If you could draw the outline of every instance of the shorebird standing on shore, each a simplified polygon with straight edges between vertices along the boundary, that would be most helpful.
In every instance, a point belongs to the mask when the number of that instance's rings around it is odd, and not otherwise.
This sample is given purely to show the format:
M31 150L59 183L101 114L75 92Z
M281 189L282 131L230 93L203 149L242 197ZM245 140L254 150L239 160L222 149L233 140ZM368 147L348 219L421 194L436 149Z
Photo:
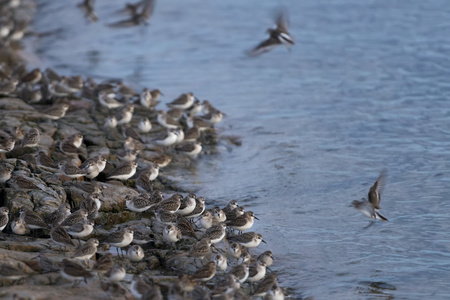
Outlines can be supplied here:
M11 174L14 169L15 168L11 165L7 164L8 165L0 165L0 183L4 183L10 179L11 178Z
M87 278L91 278L93 275L82 266L75 262L67 259L63 259L62 263L61 274L63 277L71 281L74 281L74 286L76 286L81 282L79 281L84 280L87 284Z
M60 142L59 149L60 149L62 153L70 155L77 155L79 152L79 148L81 147L83 140L83 136L81 133L77 133L67 137L62 141Z
M108 175L107 179L113 179L126 180L130 178L135 174L138 164L135 160L131 162L126 162L120 165L116 168L112 170L112 172Z
M194 103L195 98L192 92L188 92L190 93L183 94L171 102L167 104L170 108L176 108L184 110L190 108Z
M76 178L82 177L86 175L86 173L85 171L80 169L74 165L67 161L63 161L58 164L58 166L60 170L60 174L61 174L73 179L78 179Z
M4 231L3 230L7 225L9 221L9 215L8 217L9 211L10 210L6 207L0 207L0 232Z
M57 120L65 116L66 113L69 108L69 104L65 103L59 103L53 105L44 111L42 111L42 113L45 117L45 118L53 120Z
M20 218L23 222L27 224L30 229L35 229L48 228L48 226L46 222L35 212L26 207L21 207L20 210Z
M249 232L238 235L230 236L227 236L228 241L231 242L235 242L247 248L251 248L256 247L262 242L266 243L263 239L261 234L253 232Z
M138 262L142 260L144 257L144 251L142 247L138 245L134 245L130 247L129 247L127 251L127 256L130 260L134 262Z
M30 128L32 129L28 130L24 137L23 137L21 145L23 147L34 147L39 143L40 139L40 133L38 129L36 128Z
M139 123L138 126L138 131L142 133L147 133L151 130L152 126L152 125L148 118L142 118Z
M39 151L37 155L36 156L36 161L39 166L41 166L49 168L55 168L56 166L55 162L43 151Z
M134 231L130 228L126 228L122 230L114 232L108 236L104 243L117 248L117 253L119 253L119 248L122 248L127 246L132 242L133 238Z
M10 137L6 137L8 138L1 139L0 142L0 153L6 153L12 151L14 147L16 142L14 138Z

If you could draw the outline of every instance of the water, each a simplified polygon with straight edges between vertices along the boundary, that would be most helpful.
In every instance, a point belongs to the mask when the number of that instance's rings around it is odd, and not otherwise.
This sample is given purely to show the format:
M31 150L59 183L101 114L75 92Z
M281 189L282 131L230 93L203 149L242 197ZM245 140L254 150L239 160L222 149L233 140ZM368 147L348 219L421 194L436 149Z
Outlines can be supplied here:
M101 22L89 25L74 5L56 1L43 1L34 25L37 31L53 32L47 36L30 40L29 48L35 49L40 60L33 63L41 67L49 66L64 74L82 74L99 78L123 78L137 89L159 87L165 94L164 101L170 101L183 92L193 91L200 99L209 99L228 115L220 127L224 134L239 135L243 141L242 147L221 146L219 155L205 156L197 162L196 171L185 177L186 184L193 186L212 203L223 205L232 199L253 210L261 220L254 225L254 230L261 233L267 242L254 251L273 250L276 260L272 270L277 271L282 287L289 287L293 298L336 299L448 299L450 295L450 234L448 227L450 223L448 194L450 179L450 105L446 99L449 92L450 8L445 1L365 1L349 0L333 1L315 0L274 2L253 0L245 1L159 1L149 27L111 30L104 24L121 19L112 13L123 5L122 1L98 0L96 5ZM264 30L272 24L272 13L280 4L290 11L291 31L297 41L291 52L281 47L256 58L248 58L244 52L266 37ZM365 196L382 168L388 168L389 176L382 197L382 212L390 221L366 227L370 221L349 205L351 201Z

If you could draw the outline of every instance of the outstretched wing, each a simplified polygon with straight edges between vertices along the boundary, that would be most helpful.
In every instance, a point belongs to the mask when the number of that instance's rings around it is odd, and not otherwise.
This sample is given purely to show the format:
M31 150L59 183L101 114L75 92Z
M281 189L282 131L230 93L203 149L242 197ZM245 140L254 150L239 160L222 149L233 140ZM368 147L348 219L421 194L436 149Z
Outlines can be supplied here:
M375 209L380 209L380 202L381 192L384 186L387 173L387 172L384 168L373 185L370 189L368 195L368 199L369 201Z
M271 36L266 40L265 40L259 44L249 52L249 55L254 56L256 56L268 51L269 51L281 43L279 40Z

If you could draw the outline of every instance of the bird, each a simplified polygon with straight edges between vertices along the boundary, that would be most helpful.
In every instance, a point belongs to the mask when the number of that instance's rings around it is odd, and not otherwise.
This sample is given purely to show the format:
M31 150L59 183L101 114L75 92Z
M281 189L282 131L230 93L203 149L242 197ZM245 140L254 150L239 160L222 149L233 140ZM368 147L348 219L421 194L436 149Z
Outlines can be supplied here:
M38 129L36 128L30 128L25 135L22 140L21 146L24 147L34 147L39 143L40 139L40 133Z
M142 118L139 123L138 126L138 131L142 133L147 133L151 130L152 126L152 125L148 118Z
M208 238L206 238L201 240L192 246L192 247L189 253L189 256L194 257L200 258L201 259L211 253L211 240Z
M48 228L48 226L46 222L35 212L26 207L21 207L20 210L20 217L21 221L27 224L30 229L33 229Z
M204 197L200 196L195 199L195 206L194 210L190 213L186 215L184 215L185 218L190 219L198 217L204 212L205 208L205 201Z
M225 212L225 214L227 214L239 206L237 200L233 200L229 201L227 205L221 210ZM228 220L228 217L227 218Z
M153 139L154 144L161 146L166 147L170 146L176 143L177 139L177 136L174 129L170 129L165 132L164 132Z
M168 129L175 129L180 127L180 125L178 121L167 115L166 111L162 110L159 110L157 116L157 122L162 126Z
M9 215L8 217L9 211L10 210L6 207L0 207L0 233L5 228L9 221Z
M72 164L68 161L63 161L59 163L58 166L60 170L60 174L64 175L70 178L74 179L85 176L87 173L76 166Z
M221 254L216 254L213 259L217 266L221 271L225 271L226 270L228 266L228 262L226 256L225 256Z
M78 285L81 280L83 280L87 283L87 278L91 278L93 275L82 266L79 264L73 261L67 259L63 259L62 263L61 274L63 277L71 281L74 281L74 286Z
M158 204L158 208L161 208L169 212L174 213L178 210L181 205L181 201L183 198L184 197L180 194L174 194L169 198L162 201Z
M42 74L39 68L36 68L26 74L21 78L21 82L23 83L34 84L38 83L41 79L42 78Z
M117 112L115 116L117 120L117 125L119 125L126 124L130 122L132 118L134 110L134 105L132 104L127 104L127 105Z
M118 264L114 264L112 268L111 268L105 273L105 277L111 281L114 282L118 282L122 280L123 280L126 275L126 271L124 267Z
M85 243L76 249L76 251L73 256L74 259L79 260L87 260L89 259L96 254L99 243L98 239L94 238L91 238Z
M126 195L126 206L129 210L140 213L145 211L149 209L157 203L150 202L149 195L147 194L141 194L140 196L134 197L130 195Z
M210 212L212 211L205 211L202 215L199 221L201 226L206 229L211 228L209 227L213 226L214 218L212 213Z
M211 244L215 244L218 243L225 237L226 233L226 229L227 227L225 223L221 222L207 229L203 235L200 239L208 238L211 242Z
M124 28L136 26L143 24L147 24L147 22L151 16L153 12L155 4L155 0L144 0L142 4L138 6L135 10L131 10L132 14L131 18L120 21L108 24L109 27L116 28ZM139 11L140 6L143 8Z
M11 222L11 228L13 233L17 235L23 235L27 233L27 231L29 231L27 226L26 225L20 218L17 218Z
M252 211L247 211L249 212L246 212L242 215L235 218L231 220L227 220L226 223L230 228L235 229L242 232L252 227L254 220L255 219L259 220L254 214Z
M136 299L142 299L142 297L147 291L152 289L152 286L151 286L144 281L138 274L134 275L130 286L130 290L133 295Z
M63 220L69 216L71 212L70 209L70 204L66 203L63 203L59 206L60 207L45 217L44 220L45 221L50 225L55 225L60 224Z
M264 300L284 300L284 294L282 290L279 286L277 282L273 284L267 292L264 298Z
M37 155L36 153L36 161L39 166L41 166L49 168L55 168L56 166L55 162L43 151L39 151Z
M190 142L192 143L187 143L180 145L175 148L178 153L194 158L198 156L198 155L202 150L202 146L200 143L196 142Z
M171 102L167 104L170 108L178 108L183 110L189 108L194 104L195 98L192 92L188 92L190 93L182 94L177 98Z
M0 141L0 153L4 153L9 152L14 148L16 141L11 137L7 137L9 138L5 138L1 140Z
M131 243L133 239L133 235L134 231L130 228L126 228L122 230L114 232L108 236L104 243L117 248L117 254L118 252L118 248L122 248L127 246Z
M5 95L7 96L13 94L16 89L17 85L19 82L19 80L15 78L5 82L4 81L0 82L0 95Z
M371 187L368 194L368 200L362 197L361 201L355 200L351 203L352 206L360 211L365 215L370 218L383 221L388 221L388 219L380 214L378 210L380 209L380 199L381 201L380 195L384 185L387 172L386 170L382 170L374 184Z
M257 260L255 264L250 266L249 269L249 276L247 277L247 281L251 282L255 282L261 280L266 274L266 266L264 262L260 260Z
M192 276L192 278L198 281L207 281L213 278L216 273L216 266L215 262L211 261L196 271Z
M165 227L163 231L163 240L169 243L175 243L179 241L182 237L182 235L181 231L177 226L170 224Z
M77 6L82 9L85 15L85 19L86 17L90 22L94 22L98 21L98 17L94 10L94 0L84 0L83 2L78 4Z
M261 234L253 232L248 232L241 234L232 236L228 236L227 238L229 242L234 242L238 243L247 248L251 248L256 247L262 242L266 243L263 239Z
M165 210L161 208L157 208L157 209L155 212L155 216L158 221L159 222L163 224L168 225L175 223L177 219L177 215L171 212L165 211Z
M257 257L257 260L261 261L265 263L266 267L270 267L273 263L273 261L274 261L272 252L269 250L268 250L264 252Z
M127 251L127 256L130 260L134 262L138 262L142 260L144 257L144 251L142 247L138 245L134 245L130 247L129 247Z
M67 232L72 236L74 237L81 238L85 237L89 235L93 232L94 226L94 221L92 220L87 219L85 220L77 223L67 228Z
M107 178L109 179L113 179L126 180L130 178L135 174L138 164L135 160L131 162L127 162L123 163L116 168L111 171L113 172L109 173L109 174Z
M187 215L189 214L195 209L196 205L196 195L194 194L189 194L181 200L181 202L180 206L176 212L174 213L181 215Z
M278 13L276 20L276 28L271 28L267 29L267 33L269 34L269 38L265 40L252 49L249 53L250 56L256 56L263 53L268 51L279 45L284 45L289 48L295 44L294 38L292 36L288 31L288 25L287 16L286 12L282 11Z
M274 284L277 284L277 278L275 274L274 273L270 273L261 281L258 284L256 288L253 293L253 296L258 297L264 297Z
M10 179L11 178L11 174L14 169L15 168L11 165L7 164L6 165L0 164L0 183L4 183Z
M176 221L176 226L181 232L182 236L192 238L197 241L199 239L198 238L195 232L192 224L187 219L183 217L179 217Z
M71 238L69 234L67 232L65 228L59 225L55 225L51 230L50 232L50 236L53 241L54 242L59 245L64 247L64 249L67 245L75 247L76 246L74 242Z
M245 212L245 208L243 206L239 206L237 207L231 211L230 210L227 214L226 212L226 220L229 221L233 220L238 217L243 215Z
M57 120L65 116L66 113L69 108L69 104L65 103L61 103L59 104L55 104L48 108L44 111L42 112L44 116L48 119L55 120Z
M139 192L144 193L149 193L153 191L153 186L152 182L147 174L142 174L138 176L135 182L137 188Z
M82 208L81 208L76 211L72 213L63 220L60 224L63 227L68 227L72 226L77 223L82 221L86 220L88 215L88 211L86 209Z
M231 242L229 246L229 254L234 257L236 258L240 258L242 254L242 252L243 246L236 242Z
M26 190L37 190L42 189L41 187L36 184L31 180L27 177L21 176L16 174L16 173L12 173L10 178L7 182L9 186L17 189Z
M241 284L245 282L247 279L249 275L249 267L248 263L241 263L241 264L234 266L229 272L229 274L231 274L235 276L236 278Z
M114 265L115 264L113 259L112 258L112 253L109 252L99 258L96 262L93 269L99 273L104 273L110 270Z

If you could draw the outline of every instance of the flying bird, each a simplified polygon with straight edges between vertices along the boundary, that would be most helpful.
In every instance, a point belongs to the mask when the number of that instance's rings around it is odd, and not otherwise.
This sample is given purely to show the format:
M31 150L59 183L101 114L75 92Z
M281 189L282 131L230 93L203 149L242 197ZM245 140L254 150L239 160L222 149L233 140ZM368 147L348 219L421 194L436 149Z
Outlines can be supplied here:
M81 3L80 2L77 6L82 9L85 14L85 17L91 22L96 22L98 21L98 17L94 10L94 0L86 0Z
M121 28L137 26L143 24L147 24L147 22L150 18L153 13L155 5L155 0L144 0L137 6L135 10L131 10L131 18L127 19L113 23L108 24L109 27Z
M384 221L388 221L388 219L381 215L378 210L380 209L380 195L384 185L387 172L386 170L381 170L380 174L375 182L371 187L368 194L368 200L362 197L361 201L355 200L351 203L352 206L360 211L365 215L370 218L379 220Z
M259 44L248 53L252 56L256 56L268 51L279 45L284 45L288 48L295 44L294 39L288 32L288 20L286 12L282 11L278 13L276 20L276 28L271 28L267 29L267 33L269 34L269 38L265 40Z

